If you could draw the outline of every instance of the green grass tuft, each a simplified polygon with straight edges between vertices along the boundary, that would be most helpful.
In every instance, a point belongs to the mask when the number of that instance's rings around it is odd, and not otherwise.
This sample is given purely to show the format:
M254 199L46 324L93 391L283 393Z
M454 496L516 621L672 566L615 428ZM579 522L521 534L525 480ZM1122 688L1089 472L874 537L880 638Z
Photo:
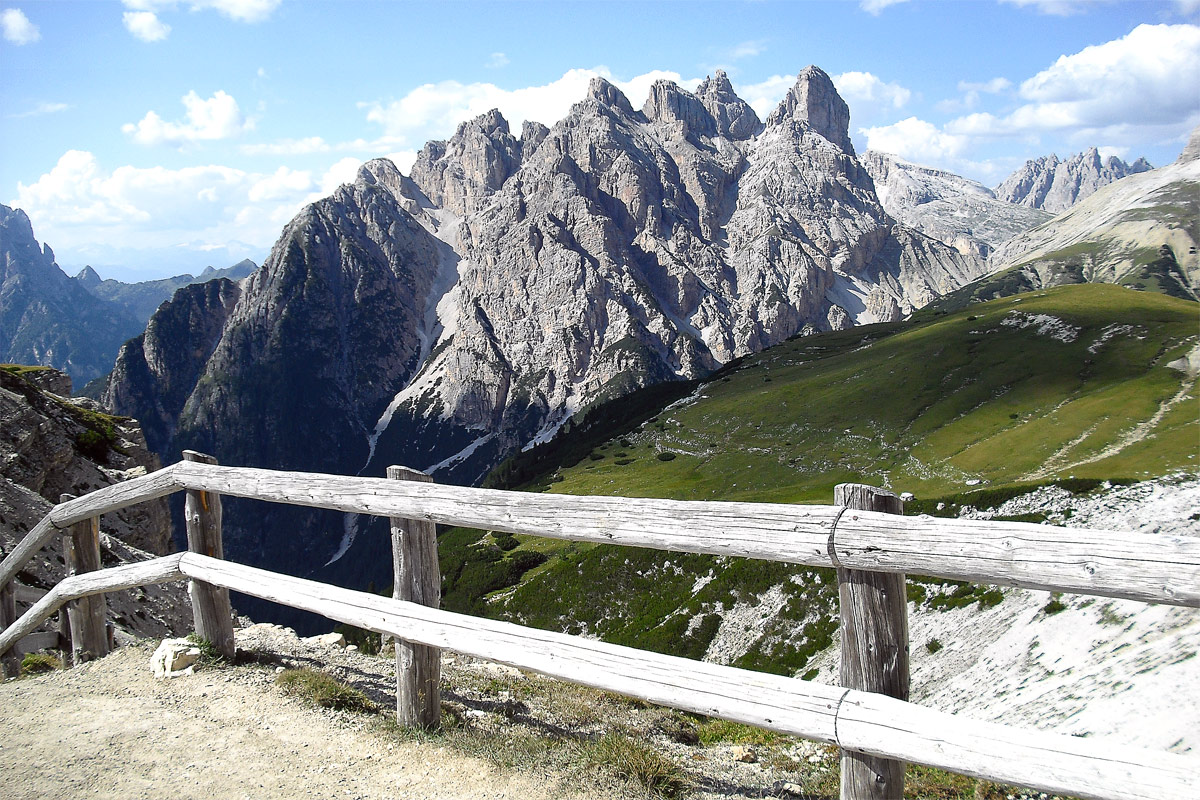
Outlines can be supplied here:
M60 659L52 655L44 653L26 653L23 658L20 667L21 676L39 674L61 669L63 665Z
M641 786L658 796L668 798L679 798L691 787L679 766L650 745L633 739L627 733L611 732L599 738L581 745L583 760L590 765L598 767Z
M324 708L372 713L378 711L378 706L363 693L323 672L307 668L286 670L278 675L275 682L286 692L304 698Z

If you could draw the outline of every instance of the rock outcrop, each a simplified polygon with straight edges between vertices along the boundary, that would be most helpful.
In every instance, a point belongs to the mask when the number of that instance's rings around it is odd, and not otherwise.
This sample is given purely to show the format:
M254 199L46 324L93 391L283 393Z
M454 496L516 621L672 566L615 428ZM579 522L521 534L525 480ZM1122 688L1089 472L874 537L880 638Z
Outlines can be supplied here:
M1104 186L1127 176L1147 171L1153 168L1143 157L1129 165L1115 155L1103 160L1096 147L1062 161L1055 154L1028 161L997 187L995 193L1000 200L1043 210L1055 214L1063 212Z
M895 219L933 238L950 244L965 255L986 259L993 250L1015 235L1035 227L1053 217L1048 212L998 199L992 191L979 183L943 170L915 164L886 153L867 151L859 157L874 182L876 193L886 212Z

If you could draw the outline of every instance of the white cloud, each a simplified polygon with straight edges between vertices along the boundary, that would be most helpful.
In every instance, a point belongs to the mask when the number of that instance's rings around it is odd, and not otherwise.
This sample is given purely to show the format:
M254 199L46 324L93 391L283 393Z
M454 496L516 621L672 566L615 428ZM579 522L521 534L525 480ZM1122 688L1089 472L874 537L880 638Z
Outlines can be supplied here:
M1200 104L1195 88L1200 85L1200 27L1193 25L1140 25L1124 37L1060 57L1054 64L1020 84L1019 95L1027 102L1001 118L989 113L976 113L948 122L945 130L954 134L997 137L1023 136L1031 132L1055 131L1079 140L1107 140L1115 145L1138 138L1138 131L1187 131L1200 120Z
M749 40L740 43L731 48L727 53L727 57L731 60L735 61L756 56L762 54L767 49L765 40Z
M860 8L877 17L886 7L909 1L907 0L860 0Z
M154 42L164 40L171 31L171 27L159 20L155 13L150 11L129 11L123 13L123 21L126 28L137 38L146 42Z
M1098 2L1109 2L1113 0L1000 0L1001 2L1022 7L1032 7L1038 12L1045 15L1066 16L1084 12L1089 6L1094 5Z
M40 40L40 29L31 22L21 9L11 8L0 12L0 27L2 27L5 40L17 45L24 45Z
M895 124L860 129L860 133L866 137L869 149L890 153L915 162L938 165L959 158L964 152L969 142L966 136L946 133L927 121L912 116Z
M616 80L606 67L590 69L572 69L556 80L543 85L510 90L485 82L465 84L453 80L421 85L399 99L385 104L379 101L359 104L367 111L367 119L382 126L392 147L419 146L428 140L445 138L453 134L458 124L495 108L499 109L516 133L524 120L531 120L551 125L567 115L572 105L584 99L591 78L599 76L608 79L624 92L634 107L640 107L648 95L650 85L657 79L671 79L685 88L695 89L700 79L683 79L677 72L653 71L625 81Z
M150 111L136 124L130 123L123 125L122 130L140 144L149 145L167 144L178 147L194 141L227 139L237 136L253 127L252 123L243 116L235 99L220 89L206 100L199 97L194 90L182 98L186 111L187 121L182 123L164 121L156 112Z
M173 11L182 4L192 11L213 10L232 20L245 23L254 23L266 21L283 0L188 0L184 2L180 0L122 0L124 6L134 11L157 13L164 11Z
M903 108L912 97L912 91L895 83L886 83L872 73L853 71L840 74L832 79L839 93L852 110L852 117L862 120L876 116L879 112Z
M270 143L244 144L239 147L240 152L246 155L268 155L272 156L305 155L316 153L327 152L333 148L321 137L315 136L299 139L285 139Z
M499 69L509 64L510 60L506 54L502 52L493 52L485 63L485 67L491 69Z
M8 115L11 118L16 119L33 117L62 112L71 107L68 104L56 102L40 102L32 109L27 111Z
M231 242L265 249L274 242L283 226L305 205L353 176L359 160L347 158L339 161L322 173L281 167L272 173L255 173L216 164L181 168L120 166L108 172L90 152L72 150L64 154L55 166L30 185L18 184L16 198L10 202L29 213L40 238L51 243L69 262L72 252L121 253L135 241L140 248L226 249Z
M966 92L980 92L992 94L997 94L1011 88L1012 82L1006 78L1002 77L997 77L988 81L980 82L959 81L958 86L959 91Z
M736 93L752 107L760 118L765 120L786 95L796 82L796 76L774 75L759 83L735 86Z

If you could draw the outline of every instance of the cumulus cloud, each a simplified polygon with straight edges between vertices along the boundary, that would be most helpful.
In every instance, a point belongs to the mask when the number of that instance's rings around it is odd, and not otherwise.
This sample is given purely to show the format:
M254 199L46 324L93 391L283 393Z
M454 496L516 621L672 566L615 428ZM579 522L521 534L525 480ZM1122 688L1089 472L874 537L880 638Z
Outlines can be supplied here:
M150 111L137 123L126 123L121 130L140 144L181 146L191 142L233 138L253 127L252 122L243 116L235 99L220 89L207 99L203 99L193 90L182 98L186 111L186 122L165 122L155 111Z
M154 42L164 40L171 31L171 27L159 20L155 13L150 11L128 11L123 14L123 21L126 28L137 38L146 42Z
M5 40L17 45L24 45L40 40L40 29L31 22L21 9L11 8L0 12L0 27L2 27Z
M1123 38L1086 48L1074 54L1061 56L1053 65L1021 83L1018 93L1027 102L1003 117L981 112L951 121L945 126L949 133L982 136L1019 136L1034 131L1059 131L1080 139L1093 138L1119 142L1112 135L1131 136L1139 129L1174 128L1186 132L1200 120L1200 108L1195 87L1200 85L1200 27L1193 25L1140 25Z
M796 75L774 75L759 83L739 85L735 88L736 93L754 109L760 119L765 119L783 99L796 81Z
M136 12L149 12L155 14L164 11L173 11L182 5L192 11L213 10L232 20L245 23L253 23L266 21L283 0L122 0L124 6Z
M421 85L398 100L385 103L379 101L359 104L366 110L368 121L381 125L394 147L419 145L430 139L447 138L460 123L497 107L517 132L523 121L530 120L550 125L567 115L572 105L584 99L591 78L599 76L610 80L625 93L635 107L640 106L648 95L651 84L658 79L672 80L686 88L695 89L701 79L684 79L676 72L654 71L637 76L627 81L616 79L607 68L572 69L556 80L546 84L510 90L485 82L465 84L451 80Z
M910 160L922 163L941 164L960 157L964 152L969 142L968 137L946 133L933 124L915 117L910 117L890 125L862 128L860 132L867 140L868 148L897 155Z
M867 72L851 71L833 77L833 81L839 93L851 108L852 117L859 119L869 119L881 112L903 108L912 99L912 91L896 83L886 83L872 73Z
M298 139L283 139L275 142L267 143L244 144L239 147L240 152L246 155L262 155L277 156L306 155L316 153L327 152L333 148L320 135Z
M860 8L877 17L886 7L909 1L907 0L860 0Z
M982 82L958 81L958 87L959 91L968 92L980 92L992 94L996 94L1011 88L1012 82L1008 79L1004 77L997 77L988 81Z

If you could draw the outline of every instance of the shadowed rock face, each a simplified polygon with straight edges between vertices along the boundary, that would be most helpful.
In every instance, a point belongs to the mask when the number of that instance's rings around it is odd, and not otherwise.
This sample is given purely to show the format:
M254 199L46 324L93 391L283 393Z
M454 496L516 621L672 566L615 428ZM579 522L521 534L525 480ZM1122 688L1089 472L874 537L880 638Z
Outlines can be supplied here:
M652 383L701 376L736 356L762 349L799 332L895 319L979 274L980 263L894 222L883 210L848 138L848 110L825 73L809 67L764 126L719 72L692 94L669 82L657 82L641 112L612 84L597 77L580 103L551 128L526 122L518 140L497 111L462 124L450 140L427 144L407 178L385 159L366 163L355 182L301 211L229 309L215 297L207 305L222 330L182 407L168 458L185 446L209 451L225 463L378 475L395 462L431 471L441 480L474 483L509 452L553 431L580 408ZM233 539L252 561L313 568L331 557L358 528L337 518L269 509ZM109 396L135 396L119 387L129 374L114 374Z
M1027 162L997 187L994 193L1001 200L1043 210L1054 214L1061 213L1092 194L1101 187L1130 175L1149 171L1152 167L1143 157L1128 165L1115 155L1103 160L1095 146L1062 162L1053 154Z

